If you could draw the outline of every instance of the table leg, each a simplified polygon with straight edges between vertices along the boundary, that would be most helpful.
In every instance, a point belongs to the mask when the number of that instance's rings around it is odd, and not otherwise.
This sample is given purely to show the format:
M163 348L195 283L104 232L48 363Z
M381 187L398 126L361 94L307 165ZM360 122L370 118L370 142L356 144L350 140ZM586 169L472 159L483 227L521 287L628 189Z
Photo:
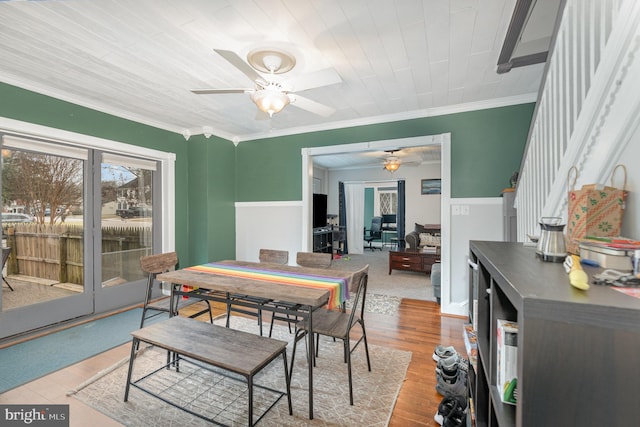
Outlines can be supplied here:
M307 339L308 347L308 352L309 356L308 361L309 389L309 420L313 419L313 365L315 362L315 342L314 337L312 332L313 330L312 318L313 308L308 306L308 335Z

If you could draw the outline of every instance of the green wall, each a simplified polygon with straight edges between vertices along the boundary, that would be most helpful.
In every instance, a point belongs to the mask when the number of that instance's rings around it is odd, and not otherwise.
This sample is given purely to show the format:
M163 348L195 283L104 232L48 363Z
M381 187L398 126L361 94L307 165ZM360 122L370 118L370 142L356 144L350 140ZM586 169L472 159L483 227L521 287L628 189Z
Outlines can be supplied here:
M534 104L527 104L388 123L242 142L235 148L231 142L213 137L193 136L187 143L181 135L144 125L0 83L0 116L169 152L176 153L176 248L183 265L235 257L235 202L301 200L302 148L451 133L452 179L452 197L496 197L506 185L513 171L518 170L525 145Z
M176 218L175 224L176 246L181 266L192 265L195 261L235 257L234 211L234 151L232 143L224 140L206 139L202 136L192 137L187 143L181 135L116 117L8 85L0 83L0 116L144 147L176 154L175 172L176 176L175 188Z
M234 178L235 150L234 145L228 141L211 137L210 139L198 138L189 143L189 200L190 212L189 216L190 240L190 260L195 264L224 259L235 259L235 208L234 204L235 192Z
M370 228L371 224L371 220L374 215L374 199L375 193L374 188L368 187L364 189L364 216L363 223L366 228Z
M259 201L302 200L301 179L302 173L301 148L334 145L447 133L451 132L451 196L456 198L465 197L498 197L502 189L509 186L509 179L513 172L519 169L535 104L523 104L512 106L388 123L242 142L237 147L236 181L238 201Z

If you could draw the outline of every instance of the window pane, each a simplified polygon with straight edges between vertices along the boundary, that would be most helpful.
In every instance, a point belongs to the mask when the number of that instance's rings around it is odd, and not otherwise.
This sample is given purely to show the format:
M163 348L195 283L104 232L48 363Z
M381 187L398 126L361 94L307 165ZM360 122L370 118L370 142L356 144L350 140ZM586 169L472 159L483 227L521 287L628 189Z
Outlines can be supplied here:
M109 157L110 163L102 162L101 169L102 201L101 211L102 225L102 286L114 286L138 280L145 277L140 268L140 257L152 253L152 241L153 219L152 214L153 202L152 198L153 170L142 167L131 162L114 162L115 158Z
M3 287L14 289L3 293L2 309L6 310L31 304L73 295L84 292L84 239L83 224L84 160L15 148L5 145L2 151L2 182L3 210L2 217L3 245L9 257L3 260ZM40 143L40 149L53 148L52 152L66 154L62 146Z
M397 214L397 191L382 191L379 193L380 203L380 215L391 214Z

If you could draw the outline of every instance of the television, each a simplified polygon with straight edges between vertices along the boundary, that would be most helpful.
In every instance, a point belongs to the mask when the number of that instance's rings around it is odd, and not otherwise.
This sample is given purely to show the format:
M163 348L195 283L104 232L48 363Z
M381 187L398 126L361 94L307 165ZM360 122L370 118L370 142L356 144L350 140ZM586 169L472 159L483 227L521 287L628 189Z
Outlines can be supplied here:
M328 226L327 225L327 201L328 195L324 194L313 193L313 227L314 229Z
M383 214L382 217L382 228L383 230L392 231L396 230L397 217L396 214Z

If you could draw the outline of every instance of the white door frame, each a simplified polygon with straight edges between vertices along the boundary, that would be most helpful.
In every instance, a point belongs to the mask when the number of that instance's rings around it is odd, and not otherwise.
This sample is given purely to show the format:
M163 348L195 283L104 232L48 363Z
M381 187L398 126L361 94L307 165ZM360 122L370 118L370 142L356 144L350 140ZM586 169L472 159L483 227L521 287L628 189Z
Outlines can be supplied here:
M160 190L162 197L160 245L163 252L174 250L175 243L175 153L165 152L49 127L17 120L0 117L0 132L27 138L34 138L55 143L63 143L69 146L112 152L158 161L162 179ZM106 309L101 302L95 303L93 288L89 289L92 280L85 277L85 292L79 295L25 306L15 310L0 311L0 338L20 333L94 312L99 308ZM89 267L86 272L89 278L93 278L95 273ZM117 299L112 299L108 304L122 306ZM100 283L93 283L93 286L100 286ZM85 261L89 259L85 254ZM47 309L43 310L46 304Z
M313 190L313 156L331 154L348 153L377 150L381 151L395 149L399 146L410 147L441 144L441 232L442 236L441 259L442 268L441 273L441 311L445 313L458 314L458 308L451 305L450 278L450 219L451 181L451 133L443 133L443 134L387 140L318 147L301 148L302 160L302 228L303 232L301 246L305 250L312 250L312 212L311 205Z

